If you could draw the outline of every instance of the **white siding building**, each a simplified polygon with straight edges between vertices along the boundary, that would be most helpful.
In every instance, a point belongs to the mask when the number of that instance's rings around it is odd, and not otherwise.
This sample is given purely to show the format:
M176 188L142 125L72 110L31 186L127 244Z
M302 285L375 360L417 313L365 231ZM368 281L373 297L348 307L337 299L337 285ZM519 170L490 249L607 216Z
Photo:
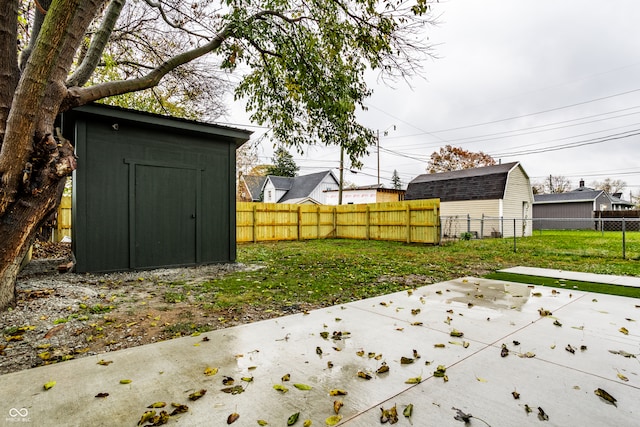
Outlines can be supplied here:
M444 237L456 237L467 231L479 237L512 237L514 233L518 236L530 236L532 231L532 214L533 194L528 176L519 162L515 162L492 166L440 173L420 175L408 184L405 200L440 198L441 224Z

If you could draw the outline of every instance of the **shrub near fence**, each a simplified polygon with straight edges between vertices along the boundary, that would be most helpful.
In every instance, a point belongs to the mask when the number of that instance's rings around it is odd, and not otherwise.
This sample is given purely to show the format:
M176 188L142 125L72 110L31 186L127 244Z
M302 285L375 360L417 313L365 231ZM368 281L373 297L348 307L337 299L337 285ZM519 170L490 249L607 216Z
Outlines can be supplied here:
M342 205L338 206L273 204L241 202L237 203L236 238L238 242L251 242L275 240L298 240L334 238L404 241L410 243L419 243L438 244L440 240L439 199L382 203L362 205Z

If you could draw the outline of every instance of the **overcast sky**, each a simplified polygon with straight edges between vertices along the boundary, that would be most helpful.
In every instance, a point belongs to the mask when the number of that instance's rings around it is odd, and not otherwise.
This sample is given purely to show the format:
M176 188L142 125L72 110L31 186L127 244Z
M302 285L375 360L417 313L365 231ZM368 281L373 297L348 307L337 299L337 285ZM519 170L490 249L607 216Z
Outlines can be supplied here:
M625 199L640 192L640 134L640 112L640 0L616 0L604 3L591 0L442 0L432 8L441 17L439 26L426 29L438 59L423 62L423 78L414 78L409 86L401 81L392 88L370 79L375 94L366 102L369 110L361 115L362 124L381 132L380 173L382 183L389 187L393 169L397 170L404 185L425 170L427 160L431 153L448 144L486 153L503 162L519 161L534 183L551 175L564 175L576 186L581 178L588 183L609 177L626 181ZM339 166L339 150L313 147L302 156L292 151L302 175ZM377 158L374 147L370 156L363 159L365 166L358 174L346 173L345 179L358 185L375 184L377 180ZM250 123L236 105L229 121L241 127ZM261 162L269 163L272 152L271 143L260 146ZM264 131L258 128L250 128L258 138Z

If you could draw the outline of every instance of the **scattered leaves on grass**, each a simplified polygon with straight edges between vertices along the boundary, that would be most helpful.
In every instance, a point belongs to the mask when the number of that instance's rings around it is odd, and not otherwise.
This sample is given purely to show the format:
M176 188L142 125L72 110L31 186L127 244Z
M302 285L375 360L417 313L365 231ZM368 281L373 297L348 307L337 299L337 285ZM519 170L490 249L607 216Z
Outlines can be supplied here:
M229 425L233 423L237 420L238 420L240 416L238 413L234 412L229 415L227 419L227 424Z
M195 401L199 399L205 395L207 391L206 389L202 389L192 393L188 396L191 401Z
M341 400L337 400L333 402L333 407L335 414L338 414L340 410L344 405L343 401Z
M611 404L616 407L617 407L617 399L616 399L606 391L600 388L597 388L594 392L595 394L607 402Z
M333 415L327 418L326 417L325 423L326 425L331 427L336 425L342 420L342 416L340 415Z
M300 413L298 412L296 413L295 413L290 416L289 417L287 421L287 426L292 426L298 421Z

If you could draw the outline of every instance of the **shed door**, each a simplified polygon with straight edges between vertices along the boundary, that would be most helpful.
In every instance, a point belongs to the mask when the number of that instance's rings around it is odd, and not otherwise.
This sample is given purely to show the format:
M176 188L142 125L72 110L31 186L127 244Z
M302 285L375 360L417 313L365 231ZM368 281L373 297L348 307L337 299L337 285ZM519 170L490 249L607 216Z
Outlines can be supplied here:
M133 247L134 255L131 268L147 268L151 267L190 264L196 262L197 170L191 169L137 164L135 168L135 190L133 219L135 228Z

